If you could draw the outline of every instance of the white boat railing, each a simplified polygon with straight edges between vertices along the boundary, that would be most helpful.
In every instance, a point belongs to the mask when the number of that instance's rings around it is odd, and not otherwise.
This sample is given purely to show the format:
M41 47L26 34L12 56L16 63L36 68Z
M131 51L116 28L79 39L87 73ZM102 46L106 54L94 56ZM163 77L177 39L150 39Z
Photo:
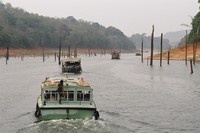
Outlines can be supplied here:
M71 104L69 103L78 104L86 104L91 103L92 100L91 95L90 93L85 93L81 92L81 94L78 90L78 92L74 91L65 91L64 93L62 92L52 91L46 92L46 90L43 94L42 99L44 105L48 104L49 103L62 103Z

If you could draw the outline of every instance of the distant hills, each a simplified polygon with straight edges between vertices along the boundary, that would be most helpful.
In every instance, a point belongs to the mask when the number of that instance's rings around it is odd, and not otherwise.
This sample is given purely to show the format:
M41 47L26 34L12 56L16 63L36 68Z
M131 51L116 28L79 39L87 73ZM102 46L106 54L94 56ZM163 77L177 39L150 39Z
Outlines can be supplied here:
M0 0L0 47L8 47L6 46L17 48L35 48L42 47L53 48L57 48L59 44L62 44L62 47L68 47L68 46L81 48L102 49L116 49L135 50L135 44L117 28L111 26L107 28L103 26L96 22L89 22L82 20L77 20L72 16L65 18L53 18L41 16L37 14L29 13L20 8L13 8L11 4L3 4Z
M186 31L184 30L180 30L182 31L171 32L167 32L169 33L164 34L164 38L169 40L169 42L172 47L173 48L177 47L181 42L181 41L186 35ZM190 32L190 30L187 30L188 35Z
M144 32L143 34L134 34L130 37L131 41L133 41L135 44L137 49L141 49L141 44L143 38L143 43L144 49L150 49L151 47L151 36L147 36ZM154 37L154 49L160 49L160 41L161 41L160 37ZM169 40L168 39L164 39L163 37L163 50L169 49L171 47L169 43Z
M182 30L183 31L169 32L163 35L163 50L170 49L168 48L173 48L177 47L183 43L184 43L185 38L184 40L184 38L186 34L186 31ZM136 33L138 34L133 34L130 38L133 43L135 43L137 49L140 49L141 47L141 43L143 37L143 40L144 48L149 49L150 49L151 41L151 36L147 36L145 33L141 34ZM154 37L154 49L160 49L160 41L161 41L160 37ZM189 35L190 30L187 30L187 31Z

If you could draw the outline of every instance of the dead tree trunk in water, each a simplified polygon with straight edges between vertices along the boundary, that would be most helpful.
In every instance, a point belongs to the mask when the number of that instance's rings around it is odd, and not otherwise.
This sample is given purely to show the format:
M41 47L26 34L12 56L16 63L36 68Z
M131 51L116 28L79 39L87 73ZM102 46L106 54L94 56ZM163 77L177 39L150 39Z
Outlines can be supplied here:
M191 72L192 75L193 71L192 60L190 60Z
M56 51L55 53L55 63L56 61Z
M43 57L43 63L45 60L44 49L44 45L42 49Z
M60 40L59 49L59 53L58 60L60 66L61 63L60 59L61 57L61 30L60 32Z
M141 60L143 63L143 39L142 37L141 49Z
M170 50L168 50L168 58L167 63L169 66L170 56Z
M187 31L186 29L186 33L185 46L186 50L185 57L185 63L187 66Z
M163 38L163 33L161 33L161 37L160 50L160 68L162 65L162 50Z
M68 49L67 57L70 58L71 54L70 52L71 52L70 46L69 44Z
M90 58L90 49L88 49L88 52Z
M9 60L9 47L7 47L6 59Z
M7 51L5 56L6 58L6 65L9 59L9 47L7 47Z
M153 49L154 37L154 24L152 27L151 41L151 53L150 62L150 66L153 66L153 51L154 47Z

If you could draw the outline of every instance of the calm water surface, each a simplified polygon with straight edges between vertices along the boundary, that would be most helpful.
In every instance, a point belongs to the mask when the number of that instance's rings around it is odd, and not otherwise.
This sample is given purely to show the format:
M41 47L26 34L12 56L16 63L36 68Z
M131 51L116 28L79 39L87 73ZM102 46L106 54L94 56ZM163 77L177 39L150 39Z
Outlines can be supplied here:
M82 66L83 72L79 75L67 75L71 77L84 77L85 80L89 82L94 89L94 98L101 117L99 121L91 120L57 120L37 122L37 120L34 116L35 107L36 103L36 99L40 93L40 84L46 77L57 76L61 76L61 67L54 61L54 57L50 57L43 63L41 57L25 57L23 62L18 58L10 58L7 66L5 63L5 59L0 57L0 128L0 132L5 133L67 133L132 133L134 132L139 133L143 132L154 133L183 133L200 133L200 64L196 63L194 70L194 74L190 74L190 66L185 66L185 62L177 61L171 61L169 66L166 61L163 61L163 68L159 67L159 61L154 61L154 67L147 66L147 62L141 63L140 58L132 54L122 54L120 60L111 60L111 55L91 57L81 56L82 60Z

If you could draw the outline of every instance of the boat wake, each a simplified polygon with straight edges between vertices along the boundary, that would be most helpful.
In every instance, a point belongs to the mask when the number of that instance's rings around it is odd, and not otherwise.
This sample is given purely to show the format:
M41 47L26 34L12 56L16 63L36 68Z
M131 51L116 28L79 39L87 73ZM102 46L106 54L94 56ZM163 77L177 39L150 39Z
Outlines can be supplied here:
M69 133L79 132L86 133L98 132L100 133L104 132L103 129L104 129L106 125L105 125L104 121L100 120L80 120L76 119L78 120L56 120L42 121L38 121L23 128L18 130L17 133L24 133L41 132L48 132L52 133L57 132L62 133L66 133L66 131Z

